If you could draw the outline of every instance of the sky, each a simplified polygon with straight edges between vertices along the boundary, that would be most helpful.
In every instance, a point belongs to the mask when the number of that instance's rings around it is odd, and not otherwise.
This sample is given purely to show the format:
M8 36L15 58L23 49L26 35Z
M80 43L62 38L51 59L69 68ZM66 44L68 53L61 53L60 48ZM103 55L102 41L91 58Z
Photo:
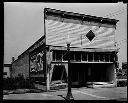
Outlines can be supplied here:
M12 57L15 57L15 59L28 48L33 44L41 37L44 35L44 26L43 22L44 18L43 13L44 8L48 7L49 8L58 9L64 11L74 12L83 14L88 15L103 17L107 17L111 19L116 19L120 21L117 23L117 27L115 32L115 36L118 48L119 46L119 54L118 52L119 61L124 62L128 61L127 60L127 5L122 3L48 3L40 2L42 3L20 2L4 2L4 64L6 64L11 63L12 59Z

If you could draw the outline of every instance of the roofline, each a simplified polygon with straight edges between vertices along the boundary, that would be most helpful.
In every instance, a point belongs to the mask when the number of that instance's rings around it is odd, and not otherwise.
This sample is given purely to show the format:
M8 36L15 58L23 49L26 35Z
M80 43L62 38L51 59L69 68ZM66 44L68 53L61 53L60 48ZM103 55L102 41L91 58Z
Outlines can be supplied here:
M26 50L17 57L19 58L28 51L36 44L40 41L45 38L45 35L44 35L40 38L32 45ZM15 61L16 61L16 60L15 59Z
M106 18L94 16L82 14L71 12L63 11L55 9L48 8L44 8L44 12L46 13L46 11L49 12L60 15L64 17L69 16L73 16L81 19L84 20L84 18L89 19L91 19L95 21L96 20L101 21L105 21L105 20L109 23L107 24L116 25L116 23L120 20ZM26 50L17 57L19 58L28 51L36 44L41 40L44 39L45 35L44 35L39 39L32 45ZM14 61L15 62L17 59ZM67 16L64 16L65 15Z
M9 67L13 64L4 64L4 67Z
M118 52L120 50L117 48L110 49L104 48L88 48L74 47L70 47L71 52L72 51L76 50L77 51L86 51L97 52L95 51L100 52ZM67 47L63 46L58 46L46 45L46 47L50 47L51 52L53 50L67 50Z
M89 20L91 21L92 19L92 21L105 22L108 24L112 25L116 25L116 23L120 20L106 18L94 16L82 14L71 12L63 11L55 9L48 8L44 8L44 12L48 14L49 15L53 15L51 14L56 15L57 15L61 16L65 18L68 16L72 16L76 18L78 18L82 20L83 20L83 21L88 19ZM86 19L84 19L85 17Z

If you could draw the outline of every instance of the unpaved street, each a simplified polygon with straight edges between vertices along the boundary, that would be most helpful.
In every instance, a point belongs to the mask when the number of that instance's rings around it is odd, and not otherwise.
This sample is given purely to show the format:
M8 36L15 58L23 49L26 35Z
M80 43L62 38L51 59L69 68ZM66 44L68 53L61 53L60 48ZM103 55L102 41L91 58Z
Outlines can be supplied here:
M75 101L76 100L121 100L126 101L127 99L127 87L123 87L111 88L87 88L83 87L85 88L72 88L72 93ZM13 94L5 95L4 94L3 99L8 100L8 99L11 100L64 100L65 96L66 98L67 93L67 89L61 89L63 90L59 90L50 92L34 93L30 93L18 94Z

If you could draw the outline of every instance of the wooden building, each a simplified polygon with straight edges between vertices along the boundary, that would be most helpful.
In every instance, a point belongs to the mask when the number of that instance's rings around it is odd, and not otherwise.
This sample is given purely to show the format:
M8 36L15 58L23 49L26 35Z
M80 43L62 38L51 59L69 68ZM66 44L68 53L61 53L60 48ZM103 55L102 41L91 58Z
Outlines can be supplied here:
M13 76L15 76L19 74L17 73L21 73L26 77L32 78L36 81L46 82L47 84L47 89L49 89L49 86L52 81L57 80L62 80L66 82L67 80L68 63L67 62L67 43L66 45L67 36L69 37L71 41L70 48L71 72L72 70L71 76L72 84L77 82L77 85L86 86L87 81L88 82L111 82L116 85L116 71L118 60L117 62L117 57L118 49L115 44L115 36L116 24L118 20L99 17L81 14L63 11L47 8L45 8L44 11L44 36L43 36L23 53L19 56L17 60L13 62L12 66L13 68Z

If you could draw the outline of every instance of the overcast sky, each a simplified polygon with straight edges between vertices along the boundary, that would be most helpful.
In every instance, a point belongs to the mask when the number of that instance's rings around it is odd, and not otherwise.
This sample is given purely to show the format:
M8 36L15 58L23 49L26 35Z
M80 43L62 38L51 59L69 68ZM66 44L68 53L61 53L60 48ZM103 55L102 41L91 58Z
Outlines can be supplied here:
M42 36L44 35L43 28L43 10L45 7L67 11L68 11L85 14L86 15L90 15L103 17L107 17L111 19L116 19L120 21L117 23L116 36L116 40L120 49L119 52L119 59L124 62L125 61L126 63L127 59L127 5L122 3L110 3L106 4L102 3L98 4L99 3L90 3L92 4L84 3L33 3L21 2L23 3L17 2L4 2L4 63L11 63L11 59L14 55L15 58L23 52L28 48Z

